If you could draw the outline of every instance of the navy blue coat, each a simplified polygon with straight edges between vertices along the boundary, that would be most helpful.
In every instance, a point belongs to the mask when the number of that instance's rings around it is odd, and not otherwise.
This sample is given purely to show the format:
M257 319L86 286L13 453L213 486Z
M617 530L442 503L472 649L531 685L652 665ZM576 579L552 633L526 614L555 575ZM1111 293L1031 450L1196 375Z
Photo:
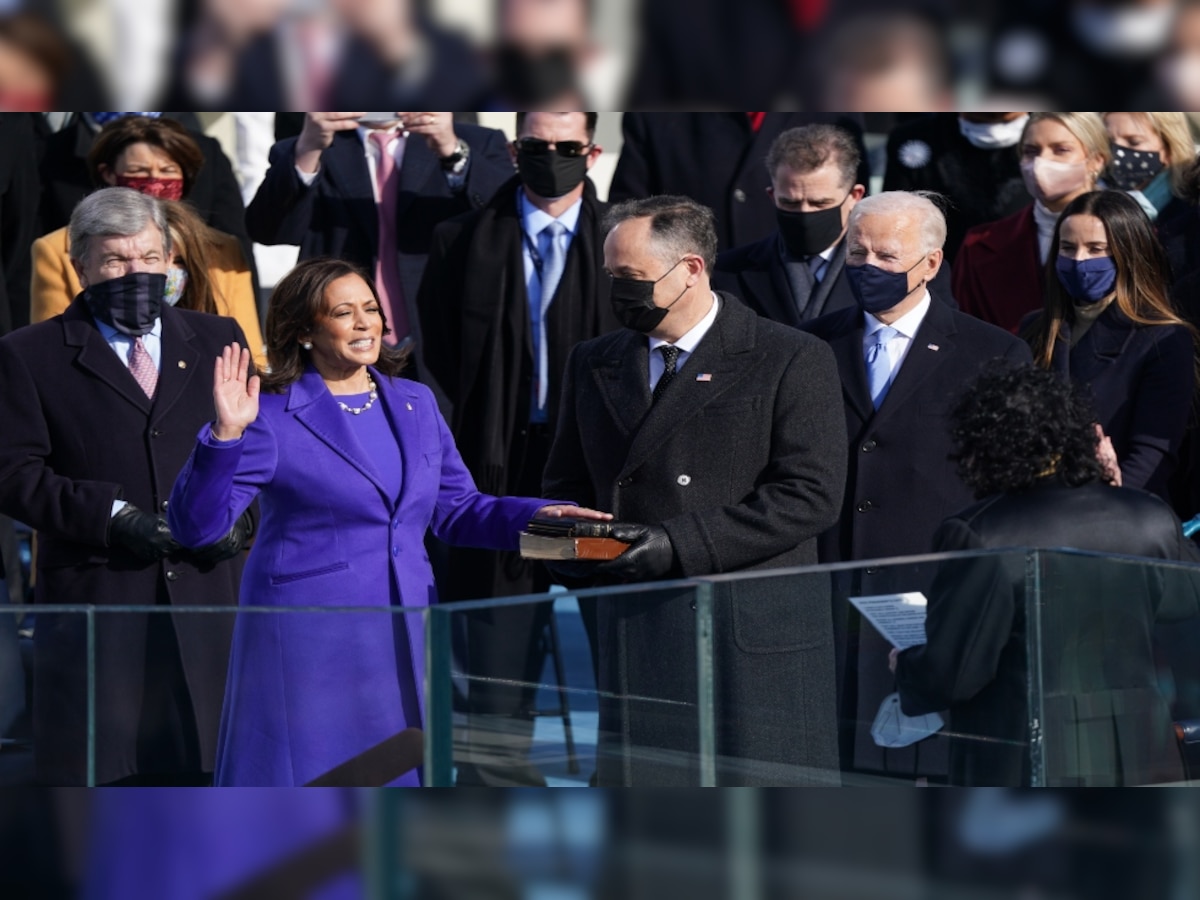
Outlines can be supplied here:
M1182 326L1137 326L1113 305L1108 307L1072 349L1069 324L1064 322L1052 359L1053 369L1090 389L1097 419L1111 439L1121 468L1123 486L1149 491L1167 499L1167 481L1176 467L1194 391L1194 346L1190 331Z

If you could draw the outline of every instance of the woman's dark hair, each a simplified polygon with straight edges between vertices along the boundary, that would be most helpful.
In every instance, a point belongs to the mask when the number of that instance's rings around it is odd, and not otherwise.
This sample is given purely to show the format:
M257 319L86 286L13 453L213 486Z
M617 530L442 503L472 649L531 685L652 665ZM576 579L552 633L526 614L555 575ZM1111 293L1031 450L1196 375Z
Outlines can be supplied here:
M270 300L266 321L265 338L270 371L262 376L263 390L280 393L303 375L311 359L311 352L303 349L300 344L312 333L320 318L327 315L325 292L331 284L341 278L352 275L362 278L378 303L379 297L372 280L358 267L341 259L318 257L298 263L275 287ZM384 376L399 375L408 363L409 348L400 349L384 344L374 368ZM380 315L383 320L383 335L391 333L381 307Z
M140 116L125 116L107 123L99 132L87 158L87 168L93 183L100 187L106 185L100 169L102 165L111 171L122 152L132 144L145 143L161 150L179 165L183 176L183 197L189 195L204 161L204 157L199 145L184 126L171 119Z
M1041 478L1053 474L1072 487L1095 481L1109 481L1109 477L1096 456L1099 440L1094 412L1076 387L1055 372L1027 365L1018 366L1002 361L989 363L960 399L951 415L951 430L960 476L978 498L1027 489Z
M1042 367L1049 367L1063 322L1073 323L1075 315L1074 302L1061 286L1056 269L1062 225L1072 215L1092 215L1103 223L1110 253L1117 269L1114 303L1122 314L1138 326L1183 325L1196 333L1174 310L1168 295L1171 275L1168 259L1150 221L1137 202L1123 192L1106 190L1086 193L1076 198L1063 210L1056 225L1045 269L1045 306L1023 335L1031 346L1035 362Z

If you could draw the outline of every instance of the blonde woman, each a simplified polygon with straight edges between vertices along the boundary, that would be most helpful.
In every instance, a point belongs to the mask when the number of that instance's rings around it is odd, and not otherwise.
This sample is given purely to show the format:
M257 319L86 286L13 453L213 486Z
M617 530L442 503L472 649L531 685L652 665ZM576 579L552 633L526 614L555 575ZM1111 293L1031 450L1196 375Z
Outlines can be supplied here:
M1152 221L1167 221L1188 209L1185 199L1187 174L1197 155L1186 115L1181 112L1106 112L1101 114L1111 142L1112 157L1103 178L1105 186L1127 192L1136 200Z
M1012 215L969 229L953 266L952 292L962 310L1015 333L1023 317L1043 305L1043 267L1051 252L1052 236L1060 214L1074 199L1094 189L1111 156L1109 140L1103 121L1096 112L1040 112L1031 114L1018 145L1022 178L1035 201Z

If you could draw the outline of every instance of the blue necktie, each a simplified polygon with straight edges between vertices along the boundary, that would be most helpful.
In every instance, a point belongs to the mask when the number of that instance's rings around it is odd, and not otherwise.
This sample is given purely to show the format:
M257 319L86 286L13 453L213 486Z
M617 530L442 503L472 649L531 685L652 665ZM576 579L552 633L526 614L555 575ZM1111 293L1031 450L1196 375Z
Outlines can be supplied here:
M539 272L540 292L540 304L535 304L532 329L536 367L536 408L542 411L546 405L549 369L546 329L546 315L564 271L566 258L565 242L563 238L567 232L567 227L558 221L553 221L540 232L539 240L542 262Z
M868 350L866 356L866 364L869 387L873 405L876 409L880 407L888 390L890 377L892 372L892 364L886 345L891 339L898 335L898 330L886 326L874 333L875 341Z

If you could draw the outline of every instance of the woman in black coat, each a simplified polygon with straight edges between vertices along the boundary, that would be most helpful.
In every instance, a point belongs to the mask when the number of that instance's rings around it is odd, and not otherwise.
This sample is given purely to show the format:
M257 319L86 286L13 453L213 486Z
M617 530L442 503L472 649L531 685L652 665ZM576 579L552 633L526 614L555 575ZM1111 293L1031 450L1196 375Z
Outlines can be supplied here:
M902 710L909 716L950 709L951 783L966 785L1019 786L1031 783L1029 654L1040 648L1041 735L1045 752L1045 783L1052 786L1149 784L1180 779L1182 771L1167 704L1158 690L1152 642L1153 623L1196 616L1200 609L1200 568L1156 566L1151 560L1200 561L1200 551L1183 536L1180 521L1165 503L1148 493L1110 486L1091 412L1075 387L1048 372L1028 367L987 369L952 414L959 474L983 501L944 521L934 538L936 552L1009 548L1072 548L1096 553L1148 557L1148 561L1110 560L1054 552L1039 554L1039 631L1026 625L1027 552L959 558L942 565L928 596L926 643L893 655Z
M1089 388L1099 425L1110 439L1120 468L1120 484L1167 497L1167 482L1177 465L1195 387L1195 330L1174 311L1168 296L1170 277L1166 256L1149 220L1135 200L1118 190L1082 194L1063 210L1053 237L1054 252L1047 262L1045 308L1023 331L1037 364Z

